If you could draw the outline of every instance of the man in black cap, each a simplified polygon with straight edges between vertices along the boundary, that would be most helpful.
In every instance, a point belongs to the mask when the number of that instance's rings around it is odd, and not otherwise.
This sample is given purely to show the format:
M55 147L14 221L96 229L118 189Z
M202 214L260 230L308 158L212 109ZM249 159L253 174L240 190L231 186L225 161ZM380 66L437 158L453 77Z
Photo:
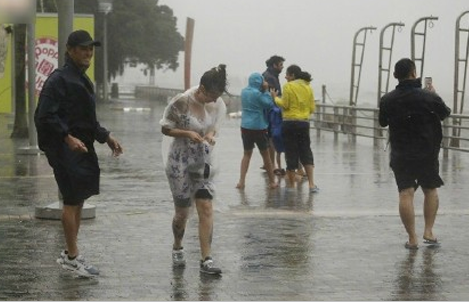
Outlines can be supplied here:
M424 244L428 246L438 246L439 242L433 233L433 226L436 218L439 202L437 189L444 184L439 174L439 154L442 137L442 130L441 121L450 115L451 111L436 93L422 89L421 79L416 77L416 67L414 62L407 57L396 62L394 70L394 76L399 82L396 89L384 95L381 99L379 111L379 122L382 127L389 126L391 151L390 160L390 166L394 173L399 193L399 211L401 219L408 234L408 240L405 244L406 249L418 249L418 240L415 229L414 194L417 188L421 185L424 195L424 215L425 225L423 234Z
M77 240L84 201L91 196L99 194L99 186L100 172L97 155L93 145L95 140L101 143L107 143L114 156L122 155L122 148L118 141L97 121L94 85L85 73L89 67L93 56L94 46L100 46L100 42L93 40L89 33L83 30L77 30L70 34L67 41L67 51L65 55L65 63L63 67L55 70L46 81L40 95L34 118L37 130L39 148L44 151L50 165L53 169L54 175L63 199L62 223L66 242L66 250L62 251L57 261L63 268L72 271L81 276L92 277L99 275L99 271L94 267L86 263L83 256L78 253Z

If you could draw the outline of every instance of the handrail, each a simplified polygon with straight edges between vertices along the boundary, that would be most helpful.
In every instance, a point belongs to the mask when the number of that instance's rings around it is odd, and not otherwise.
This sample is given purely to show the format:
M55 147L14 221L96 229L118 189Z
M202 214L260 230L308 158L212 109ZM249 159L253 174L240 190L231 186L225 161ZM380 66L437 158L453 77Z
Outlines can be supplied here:
M334 132L334 139L337 140L340 134L346 135L350 139L355 141L357 137L373 138L375 146L383 145L388 138L388 128L379 127L378 119L379 109L377 108L342 105L333 105L316 103L316 112L312 115L311 124L311 128L316 130L318 137L322 131ZM444 156L448 157L448 150L465 152L469 152L469 115L463 114L452 114L442 123L443 131L443 138L442 147ZM449 143L457 139L461 143L456 146ZM455 132L462 135L454 135ZM458 120L458 124L453 122Z

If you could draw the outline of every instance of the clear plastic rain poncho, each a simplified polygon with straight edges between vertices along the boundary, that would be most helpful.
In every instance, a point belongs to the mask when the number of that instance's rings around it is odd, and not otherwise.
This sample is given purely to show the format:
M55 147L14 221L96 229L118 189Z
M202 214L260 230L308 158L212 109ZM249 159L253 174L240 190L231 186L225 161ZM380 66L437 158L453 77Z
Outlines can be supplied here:
M187 138L179 137L175 138L164 135L163 139L162 148L163 162L169 183L175 202L186 202L193 199L195 192L200 189L206 189L214 196L215 190L213 179L219 169L216 153L216 144L210 144L205 141L201 143L194 142ZM218 136L221 124L226 114L226 106L223 100L219 97L215 102L203 104L197 101L194 95L198 87L194 87L171 99L164 111L163 117L160 121L160 125L166 128L171 129L191 130L196 132L203 137L211 131L215 131L215 138Z

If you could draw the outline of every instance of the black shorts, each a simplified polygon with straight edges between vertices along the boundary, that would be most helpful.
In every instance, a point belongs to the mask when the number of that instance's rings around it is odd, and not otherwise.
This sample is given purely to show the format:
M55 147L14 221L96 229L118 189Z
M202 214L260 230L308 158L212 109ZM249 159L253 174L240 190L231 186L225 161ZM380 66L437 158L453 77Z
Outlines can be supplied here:
M286 168L289 172L298 169L298 164L300 161L303 166L310 165L314 165L314 157L310 145L311 143L309 133L310 127L309 122L303 121L283 121L282 126L282 136L285 149L285 154Z
M257 146L260 151L266 150L269 146L269 138L266 130L253 130L242 128L241 127L241 132L244 150L246 151L250 151L254 149L254 145L258 145Z
M444 184L439 174L439 162L437 158L436 160L410 161L391 161L391 167L394 173L398 190L399 192L412 187L416 189L420 186L425 189L439 188Z
M92 146L88 146L88 153L80 153L71 151L65 143L59 147L45 150L46 156L50 165L53 169L54 175L65 205L78 205L85 200L93 195L99 194L99 188L100 170L97 156Z

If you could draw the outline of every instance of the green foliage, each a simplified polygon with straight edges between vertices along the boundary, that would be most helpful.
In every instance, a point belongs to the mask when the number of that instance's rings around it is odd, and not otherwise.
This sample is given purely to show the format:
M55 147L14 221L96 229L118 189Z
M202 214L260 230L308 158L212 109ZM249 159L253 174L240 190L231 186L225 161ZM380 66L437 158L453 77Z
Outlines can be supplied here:
M125 62L143 63L149 66L154 66L158 69L166 68L176 70L178 66L178 52L183 50L184 43L184 39L178 32L176 27L177 18L173 16L173 11L167 5L158 5L158 0L141 0L129 2L128 0L115 0L113 4L113 9L112 13L108 15L108 45L109 53L108 57L109 73L114 76L123 72Z

